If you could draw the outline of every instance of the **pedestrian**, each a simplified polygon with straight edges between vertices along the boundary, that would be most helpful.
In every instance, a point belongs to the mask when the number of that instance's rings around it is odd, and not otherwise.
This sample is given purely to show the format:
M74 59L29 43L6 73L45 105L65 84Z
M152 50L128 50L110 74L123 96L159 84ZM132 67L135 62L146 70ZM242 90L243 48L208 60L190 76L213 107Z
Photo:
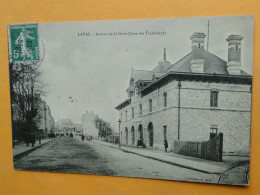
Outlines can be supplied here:
M82 141L84 141L84 135L81 136Z
M166 140L164 140L165 152L167 152L168 145L168 141Z

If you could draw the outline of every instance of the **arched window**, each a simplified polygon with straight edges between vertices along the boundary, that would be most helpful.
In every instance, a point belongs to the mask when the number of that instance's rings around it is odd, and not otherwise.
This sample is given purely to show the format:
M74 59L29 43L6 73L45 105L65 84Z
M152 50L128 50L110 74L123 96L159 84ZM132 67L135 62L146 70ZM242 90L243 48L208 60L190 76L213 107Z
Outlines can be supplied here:
M152 112L152 99L150 99L149 102L149 111Z
M140 117L142 114L142 104L139 105L140 111Z
M164 107L167 107L167 95L166 91L163 95L164 103Z
M126 110L125 116L126 122L127 120L127 112Z
M134 118L134 108L132 108L132 118Z

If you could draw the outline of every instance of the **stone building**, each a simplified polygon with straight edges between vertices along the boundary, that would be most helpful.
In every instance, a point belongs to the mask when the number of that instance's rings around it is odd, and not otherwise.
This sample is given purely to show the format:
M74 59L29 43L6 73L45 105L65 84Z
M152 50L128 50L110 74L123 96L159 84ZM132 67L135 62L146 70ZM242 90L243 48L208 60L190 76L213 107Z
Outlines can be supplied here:
M83 131L83 133L86 135L90 135L88 136L92 135L92 137L97 138L98 136L98 130L95 124L95 120L98 116L93 113L93 111L89 112L87 111L86 113L81 116L81 124Z
M173 149L173 140L196 141L205 141L209 140L210 132L217 133L223 132L223 151L227 152L250 153L250 147L251 105L251 94L252 76L241 69L241 44L243 37L239 35L231 35L226 39L228 48L228 62L222 59L204 49L204 38L207 36L203 33L193 33L191 37L191 52L172 65L166 58L166 51L164 50L163 60L159 61L158 65L151 71L141 70L132 70L130 78L129 86L127 90L128 98L116 107L119 112L119 116L121 120L120 133L120 143L130 145L136 145L138 140L142 140L147 147L164 148L163 141L168 140L170 149Z

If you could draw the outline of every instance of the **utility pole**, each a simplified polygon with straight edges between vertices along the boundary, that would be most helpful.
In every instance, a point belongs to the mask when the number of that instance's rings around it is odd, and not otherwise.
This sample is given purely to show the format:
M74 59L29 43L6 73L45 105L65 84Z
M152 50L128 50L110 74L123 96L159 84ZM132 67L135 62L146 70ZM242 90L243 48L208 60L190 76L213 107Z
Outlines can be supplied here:
M120 131L121 119L118 120L119 130L119 140L118 145L119 143L119 149L121 147L120 138Z
M208 22L208 31L207 35L208 33L207 40L207 50L208 52L209 42L209 19Z

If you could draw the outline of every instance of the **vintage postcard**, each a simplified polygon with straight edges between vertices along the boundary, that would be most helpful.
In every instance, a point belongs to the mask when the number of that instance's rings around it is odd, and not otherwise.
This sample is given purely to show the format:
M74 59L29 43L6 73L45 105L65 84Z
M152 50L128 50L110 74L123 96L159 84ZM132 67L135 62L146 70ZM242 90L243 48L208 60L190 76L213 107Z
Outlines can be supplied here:
M14 168L18 170L41 171L132 177L234 185L249 185L252 80L253 58L253 42L254 20L253 16L223 16L221 17L204 17L103 21L81 22L12 24L8 25L9 58L13 152Z

